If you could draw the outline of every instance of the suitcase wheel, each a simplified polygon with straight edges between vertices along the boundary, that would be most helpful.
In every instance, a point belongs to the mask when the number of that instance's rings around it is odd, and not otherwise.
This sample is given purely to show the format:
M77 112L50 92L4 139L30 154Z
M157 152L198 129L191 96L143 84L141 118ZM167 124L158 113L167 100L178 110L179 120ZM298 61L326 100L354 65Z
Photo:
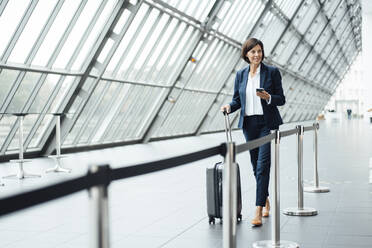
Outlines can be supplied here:
M210 216L209 219L209 224L215 224L215 218ZM242 215L240 214L237 218L237 222L241 222L242 220ZM220 220L220 224L222 224L222 217Z
M241 222L242 220L242 214L239 214L237 220L237 222Z
M213 224L214 226L215 222L215 218L210 216L209 219L209 224Z

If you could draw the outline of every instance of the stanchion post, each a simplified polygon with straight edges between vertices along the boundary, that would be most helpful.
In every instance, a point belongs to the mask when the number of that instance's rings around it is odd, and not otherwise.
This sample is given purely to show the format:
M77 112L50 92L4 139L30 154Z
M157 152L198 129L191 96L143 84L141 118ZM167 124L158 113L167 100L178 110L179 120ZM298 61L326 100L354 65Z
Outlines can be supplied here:
M297 248L300 246L296 243L291 241L280 240L280 180L279 159L280 137L280 131L275 129L274 151L274 165L271 171L273 180L271 191L271 196L273 200L272 204L273 210L272 233L272 240L268 240L258 241L252 244L254 248Z
M108 202L108 184L99 184L101 185L96 185L90 188L89 192L91 204L91 225L90 242L91 242L89 247L96 248L109 248L109 225ZM109 167L106 165L104 166L91 166L89 169L89 174L102 173L108 172Z
M280 244L280 191L279 160L280 133L277 129L275 133L276 134L275 143L275 155L274 159L275 159L273 175L274 175L274 187L272 187L273 199L273 205L274 209L273 216L274 221L272 223L273 242L276 246Z
M302 210L304 206L303 193L303 143L304 127L302 126L297 126L297 127L299 130L299 132L297 136L297 151L298 171L298 209Z
M305 187L304 190L305 192L316 193L325 193L330 191L329 187L319 186L318 163L318 135L319 123L315 123L313 124L314 130L314 142L313 146L314 154L314 186L309 187Z
M47 156L54 159L56 164L55 163L55 167L51 168L46 170L46 173L53 172L63 172L70 173L72 169L64 168L61 165L61 159L66 156L61 155L61 143L60 121L61 113L54 113L56 126L56 141L55 139L56 147L56 155L53 155Z
M319 126L320 125L315 126L315 124L312 125L315 127L314 132L314 143L313 147L314 153L314 179L315 187L318 187L319 185L318 169L318 148L317 150L318 146L317 134L317 130Z
M32 174L28 173L23 170L23 163L30 162L32 161L28 159L24 159L24 146L23 141L24 143L23 132L23 120L26 113L16 113L18 114L13 114L18 117L17 118L19 125L19 159L11 160L9 161L13 163L18 163L19 167L17 174L14 174L3 177L3 178L12 179L19 179L32 178L41 177L40 175Z
M313 208L305 208L304 206L303 191L303 142L304 126L300 125L295 127L298 129L297 138L297 150L298 172L298 206L296 209L295 207L287 208L283 211L284 214L294 216L310 216L317 215L317 210Z
M235 162L236 152L235 147L235 143L229 142L227 145L227 152L225 158L225 164L223 173L223 248L236 248L236 235L237 213L237 165Z

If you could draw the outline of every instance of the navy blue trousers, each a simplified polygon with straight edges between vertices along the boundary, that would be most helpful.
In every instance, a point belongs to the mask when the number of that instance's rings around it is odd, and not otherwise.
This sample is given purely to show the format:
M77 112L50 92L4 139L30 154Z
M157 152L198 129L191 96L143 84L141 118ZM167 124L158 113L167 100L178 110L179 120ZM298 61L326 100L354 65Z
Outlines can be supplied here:
M256 206L265 206L266 200L269 194L268 190L269 184L270 171L271 159L271 146L269 142L259 147L251 150L250 151L250 155L253 171L256 181ZM266 125L264 119L262 115L255 115L253 116L247 116L244 118L243 131L245 138L247 142L270 134L270 129Z

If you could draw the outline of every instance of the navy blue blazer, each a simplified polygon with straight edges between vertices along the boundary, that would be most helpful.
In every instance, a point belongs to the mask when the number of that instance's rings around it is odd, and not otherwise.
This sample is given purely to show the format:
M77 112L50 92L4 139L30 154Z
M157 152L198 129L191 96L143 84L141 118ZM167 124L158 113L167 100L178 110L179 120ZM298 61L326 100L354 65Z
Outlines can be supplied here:
M260 74L260 87L265 89L271 96L271 103L267 104L266 100L261 99L261 103L263 110L264 117L267 127L271 129L271 130L278 129L283 122L279 112L277 106L281 106L285 104L285 97L283 93L282 82L281 75L278 68L261 63ZM231 112L234 112L240 108L240 117L238 127L243 129L245 111L246 99L246 89L250 67L250 66L238 71L236 75L234 87L234 92L232 100L230 104L231 108Z

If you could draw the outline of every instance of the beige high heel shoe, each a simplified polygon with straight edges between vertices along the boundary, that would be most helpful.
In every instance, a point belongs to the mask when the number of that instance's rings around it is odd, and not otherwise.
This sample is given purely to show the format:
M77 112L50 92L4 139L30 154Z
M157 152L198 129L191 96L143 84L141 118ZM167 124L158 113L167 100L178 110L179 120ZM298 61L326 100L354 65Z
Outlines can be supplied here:
M263 212L262 216L265 217L269 217L270 205L269 200L267 197L265 207L263 208Z
M262 224L262 208L261 206L257 206L256 209L255 217L252 219L251 224L254 226L261 226Z

